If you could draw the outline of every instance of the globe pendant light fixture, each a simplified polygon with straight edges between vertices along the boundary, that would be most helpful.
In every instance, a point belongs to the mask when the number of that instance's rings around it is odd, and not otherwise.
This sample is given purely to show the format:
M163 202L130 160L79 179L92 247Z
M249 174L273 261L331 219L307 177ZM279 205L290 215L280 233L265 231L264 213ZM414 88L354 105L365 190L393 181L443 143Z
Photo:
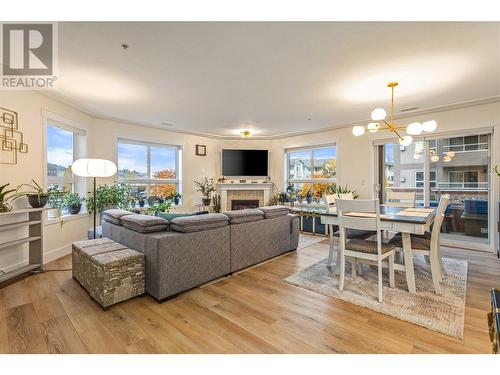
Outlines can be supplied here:
M411 123L407 126L396 125L394 122L394 90L397 85L398 87L398 82L391 82L386 86L391 88L391 110L390 117L388 121L385 120L387 115L386 111L382 108L377 108L372 111L371 116L373 122L369 123L366 127L362 126L354 126L352 130L354 136L360 136L364 134L367 129L369 133L374 133L380 130L384 130L392 132L398 137L399 143L403 146L409 146L413 140L412 135L419 135L423 132L433 132L437 127L437 122L434 120L430 120L422 123L416 122ZM402 130L406 130L407 135L402 135Z

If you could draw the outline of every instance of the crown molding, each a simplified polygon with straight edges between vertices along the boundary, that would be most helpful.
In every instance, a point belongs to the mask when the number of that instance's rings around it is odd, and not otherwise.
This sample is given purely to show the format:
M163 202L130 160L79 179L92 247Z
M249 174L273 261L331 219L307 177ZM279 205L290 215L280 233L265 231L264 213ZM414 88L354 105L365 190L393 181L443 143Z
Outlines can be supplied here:
M149 127L175 133L185 134L218 140L273 140L303 135L320 133L328 131L341 129L358 125L363 125L372 120L365 119L342 123L311 130L285 133L267 136L252 136L248 138L244 138L234 135L223 135L212 133L199 131L195 131L173 127L167 127L160 124L142 123L109 116L101 115L80 107L70 101L57 97L46 92L41 93L54 100L69 106L90 116L97 120L102 120L115 122L138 126ZM487 97L438 106L423 108L394 115L394 119L400 119L457 109L500 102L500 95Z

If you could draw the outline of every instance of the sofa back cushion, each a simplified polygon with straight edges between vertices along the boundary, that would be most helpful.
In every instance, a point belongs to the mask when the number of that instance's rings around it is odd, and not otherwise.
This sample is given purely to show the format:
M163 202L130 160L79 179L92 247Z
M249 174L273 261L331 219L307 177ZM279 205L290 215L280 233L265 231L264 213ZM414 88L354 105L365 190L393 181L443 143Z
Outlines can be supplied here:
M219 213L212 213L212 214L189 216L187 217L181 217L173 219L170 223L170 228L175 231L184 233L188 233L202 231L220 227L228 225L229 219L226 215Z
M168 221L160 217L151 216L147 215L142 215L135 214L131 215L122 216L121 221L122 225L126 228L132 230L142 233L149 233L167 230L168 226Z
M236 210L224 212L225 215L229 217L229 224L237 224L255 221L264 219L264 214L261 210L257 209L244 209L242 210Z
M260 210L264 213L264 217L267 219L288 215L290 209L286 206L278 205L275 206L270 206L260 207L259 210Z
M131 212L126 210L120 209L107 209L109 210L105 210L102 214L102 219L108 222L112 223L116 225L121 225L121 218L127 215L131 215L135 214Z

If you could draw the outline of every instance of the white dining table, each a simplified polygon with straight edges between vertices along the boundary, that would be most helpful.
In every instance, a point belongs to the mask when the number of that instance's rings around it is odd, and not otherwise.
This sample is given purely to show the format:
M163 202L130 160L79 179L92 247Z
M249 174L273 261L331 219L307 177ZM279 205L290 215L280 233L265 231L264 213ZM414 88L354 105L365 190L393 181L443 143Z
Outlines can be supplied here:
M409 293L416 293L416 289L413 260L413 255L410 238L411 234L423 234L430 229L435 217L435 209L429 208L412 208L381 205L381 229L396 232L400 232L402 236L404 259L404 264L395 264L395 270L401 271L405 272L408 289ZM329 226L330 244L331 250L334 245L334 226L339 224L336 208L323 209L320 215L322 224Z

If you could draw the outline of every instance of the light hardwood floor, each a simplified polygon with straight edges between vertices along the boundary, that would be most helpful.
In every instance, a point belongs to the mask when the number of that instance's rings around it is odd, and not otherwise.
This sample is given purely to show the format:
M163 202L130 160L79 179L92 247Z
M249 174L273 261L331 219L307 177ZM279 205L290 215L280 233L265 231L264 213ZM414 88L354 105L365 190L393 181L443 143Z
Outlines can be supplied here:
M173 300L159 304L148 296L127 301L104 312L71 277L71 272L51 272L31 276L0 289L0 353L490 353L490 347L486 317L489 306L490 287L500 286L500 261L492 254L447 248L442 252L449 257L466 258L469 262L464 340L455 339L385 315L285 283L284 278L326 257L328 250L327 240L294 253L286 255L233 276L185 293ZM71 257L67 256L48 265L48 269L67 268L71 266Z

